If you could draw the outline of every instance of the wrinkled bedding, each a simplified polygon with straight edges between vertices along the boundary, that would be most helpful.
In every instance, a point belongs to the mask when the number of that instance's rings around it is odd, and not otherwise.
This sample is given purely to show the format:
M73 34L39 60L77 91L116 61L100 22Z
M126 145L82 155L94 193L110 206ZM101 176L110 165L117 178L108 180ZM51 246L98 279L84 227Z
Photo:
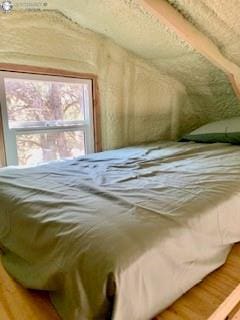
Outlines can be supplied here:
M7 271L22 284L29 288L49 290L52 301L63 320L108 319L121 320L125 319L138 320L148 320L165 308L209 273L224 263L232 244L240 240L240 147L226 144L208 144L165 142L115 150L64 161L58 161L34 167L24 168L8 168L0 169L0 242L4 249L3 263Z

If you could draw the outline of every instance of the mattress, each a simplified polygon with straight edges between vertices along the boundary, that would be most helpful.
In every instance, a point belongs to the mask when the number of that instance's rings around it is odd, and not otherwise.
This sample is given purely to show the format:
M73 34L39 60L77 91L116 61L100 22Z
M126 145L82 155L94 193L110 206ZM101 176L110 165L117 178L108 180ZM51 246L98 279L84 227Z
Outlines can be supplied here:
M240 147L226 144L208 144L165 142L151 144L109 151L65 161L57 161L34 167L12 167L0 169L0 242L4 249L3 262L5 268L15 279L27 288L49 290L52 301L63 320L115 319L148 320L165 308L209 273L224 263L232 244L240 240Z

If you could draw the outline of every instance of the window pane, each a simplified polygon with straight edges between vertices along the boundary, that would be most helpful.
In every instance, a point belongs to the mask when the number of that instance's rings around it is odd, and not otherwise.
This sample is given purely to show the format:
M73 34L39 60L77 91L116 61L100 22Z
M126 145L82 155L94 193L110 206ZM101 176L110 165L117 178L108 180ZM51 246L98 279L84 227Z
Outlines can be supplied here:
M16 139L17 145L18 161L19 165L30 165L48 161L61 159L65 158L69 158L85 154L85 150L84 131L53 132L49 131L41 133L17 134Z
M9 128L20 127L19 122L30 122L35 121L39 122L50 121L68 121L85 120L84 101L88 96L88 84L81 83L59 82L38 80L5 78L4 80L6 96L6 100L9 123Z

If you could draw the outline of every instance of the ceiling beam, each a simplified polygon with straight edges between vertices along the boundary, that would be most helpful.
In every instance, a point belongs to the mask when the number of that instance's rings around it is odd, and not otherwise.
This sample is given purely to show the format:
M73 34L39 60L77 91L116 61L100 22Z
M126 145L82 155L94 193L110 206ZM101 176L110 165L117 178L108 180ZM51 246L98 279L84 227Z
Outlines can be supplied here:
M172 6L165 0L139 0L143 7L154 16L176 33L196 50L200 53L205 57L217 67L227 74L234 90L238 98L240 99L240 68L234 63L228 59L222 54L217 46L206 35L201 32L189 22Z

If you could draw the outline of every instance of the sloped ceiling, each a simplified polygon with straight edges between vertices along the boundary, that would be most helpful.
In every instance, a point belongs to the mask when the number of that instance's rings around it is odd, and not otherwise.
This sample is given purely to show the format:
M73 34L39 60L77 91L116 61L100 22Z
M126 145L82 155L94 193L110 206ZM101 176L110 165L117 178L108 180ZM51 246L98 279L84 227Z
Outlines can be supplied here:
M233 116L240 115L240 105L226 76L175 34L150 14L143 9L138 0L49 0L47 9L60 11L70 19L84 27L100 33L112 39L118 44L140 56L162 71L180 80L186 87L194 108L199 116L199 124L205 122ZM211 38L214 42L226 56L240 66L240 21L239 17L240 5L239 0L167 0L201 31Z

